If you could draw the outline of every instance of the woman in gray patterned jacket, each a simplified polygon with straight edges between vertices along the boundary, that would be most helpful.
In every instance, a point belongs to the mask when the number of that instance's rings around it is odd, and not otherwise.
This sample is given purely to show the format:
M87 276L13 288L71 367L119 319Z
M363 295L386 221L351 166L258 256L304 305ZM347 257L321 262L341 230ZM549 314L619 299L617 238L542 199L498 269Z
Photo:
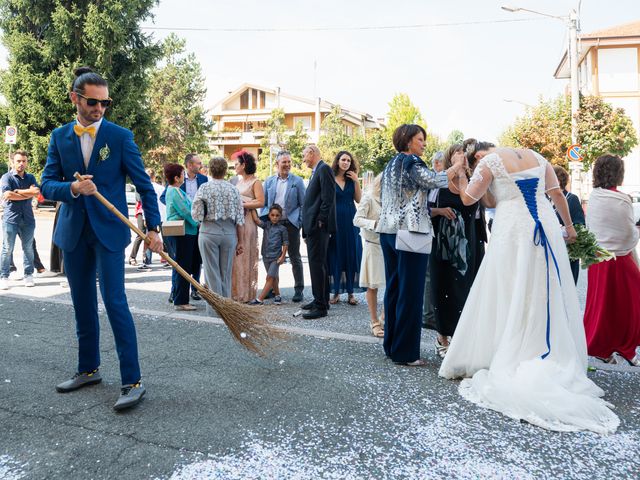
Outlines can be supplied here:
M242 254L242 243L245 217L238 189L230 183L224 179L227 169L227 161L221 157L214 157L209 164L209 172L214 179L201 185L197 192L192 204L192 217L201 223L198 240L198 244L202 257L205 281L211 290L229 299L231 295L231 288L233 257Z
M381 212L377 230L380 234L380 240L385 263L386 288L384 302L386 315L384 341L384 353L397 364L411 366L424 366L425 362L420 357L420 341L424 286L429 255L396 249L396 233L400 230L431 235L432 230L427 200L428 190L434 188L444 188L463 166L459 161L446 171L437 173L429 168L419 156L423 154L426 135L425 131L420 125L404 124L397 128L393 135L393 145L399 153L386 165L382 179Z

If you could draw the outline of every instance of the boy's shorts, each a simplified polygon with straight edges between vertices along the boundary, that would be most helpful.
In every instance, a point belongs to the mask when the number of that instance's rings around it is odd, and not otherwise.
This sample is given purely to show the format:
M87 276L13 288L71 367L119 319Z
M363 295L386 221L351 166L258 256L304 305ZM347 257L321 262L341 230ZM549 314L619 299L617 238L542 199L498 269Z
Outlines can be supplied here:
M269 276L273 278L278 278L279 276L279 265L276 259L263 258L263 262L268 276Z

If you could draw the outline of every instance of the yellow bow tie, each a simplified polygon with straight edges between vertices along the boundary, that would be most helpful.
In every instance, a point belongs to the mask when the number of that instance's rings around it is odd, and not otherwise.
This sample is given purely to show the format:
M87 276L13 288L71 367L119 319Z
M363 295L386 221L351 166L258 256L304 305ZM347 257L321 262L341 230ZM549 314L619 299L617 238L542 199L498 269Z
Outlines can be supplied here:
M81 125L77 124L73 126L74 130L74 131L78 137L80 137L85 133L89 134L92 138L95 138L96 133L96 129L94 126L82 127Z

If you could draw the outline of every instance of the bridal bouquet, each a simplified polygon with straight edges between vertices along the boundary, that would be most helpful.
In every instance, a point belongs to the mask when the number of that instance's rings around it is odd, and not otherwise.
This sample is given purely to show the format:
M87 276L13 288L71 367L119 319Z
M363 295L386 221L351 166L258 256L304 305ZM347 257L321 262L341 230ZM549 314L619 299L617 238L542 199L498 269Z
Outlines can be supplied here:
M580 224L574 224L577 235L576 242L567 245L567 248L570 260L580 260L583 270L594 264L613 259L615 259L615 255L599 245L596 240L595 235L584 226Z

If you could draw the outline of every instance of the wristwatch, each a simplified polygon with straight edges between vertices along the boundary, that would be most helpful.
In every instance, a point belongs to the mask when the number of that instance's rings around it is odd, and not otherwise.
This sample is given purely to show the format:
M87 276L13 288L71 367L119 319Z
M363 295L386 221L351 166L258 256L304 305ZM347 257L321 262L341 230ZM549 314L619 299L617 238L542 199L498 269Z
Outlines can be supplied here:
M152 231L157 233L161 233L161 229L160 225L157 225L153 227L149 227L148 230L150 232Z

